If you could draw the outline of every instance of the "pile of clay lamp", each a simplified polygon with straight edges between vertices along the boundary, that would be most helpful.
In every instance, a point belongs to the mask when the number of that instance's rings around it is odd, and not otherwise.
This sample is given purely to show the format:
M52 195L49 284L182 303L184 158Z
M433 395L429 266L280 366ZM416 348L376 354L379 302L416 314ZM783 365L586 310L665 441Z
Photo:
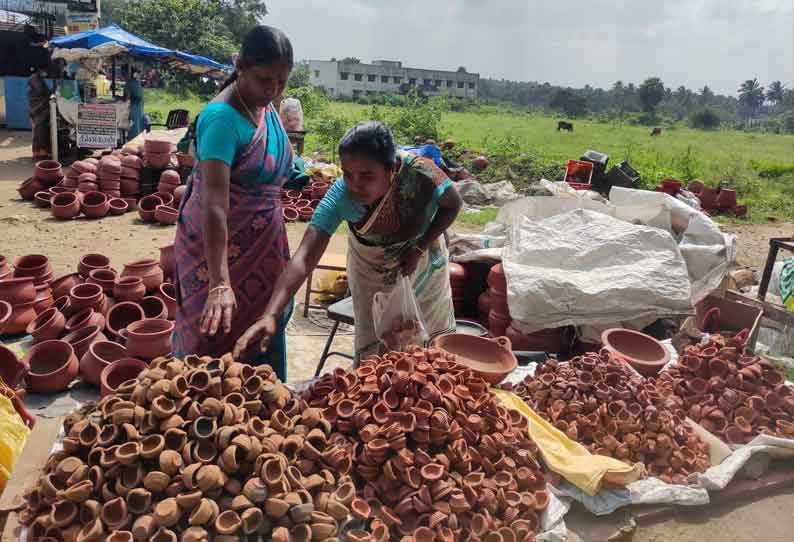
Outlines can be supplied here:
M25 492L26 507L20 517L28 527L28 540L77 540L83 542L181 541L185 542L259 540L282 542L334 541L348 516L368 517L367 503L355 497L355 489L348 475L335 467L337 454L320 454L318 450L333 448L334 430L318 408L311 408L279 382L269 365L254 367L235 362L228 355L218 359L190 355L183 360L160 357L97 404L94 411L71 415L65 422L63 448L51 455L39 480Z
M310 221L313 215L314 210L325 195L332 183L324 180L312 180L308 186L301 191L295 190L282 190L281 200L283 216L286 222L305 221Z
M176 297L174 285L163 280L173 274L173 247L161 249L161 263L154 259L137 260L126 264L120 273L111 267L109 258L99 254L87 254L82 257L75 273L71 273L53 280L52 266L45 255L28 255L17 259L12 276L0 279L0 302L12 307L0 330L4 337L28 333L32 338L33 345L21 360L14 355L6 363L25 367L21 373L30 392L51 393L65 390L79 374L83 381L102 388L104 394L110 392L119 381L118 375L126 374L131 368L145 366L149 360L170 353L174 318L176 310ZM5 382L13 388L22 382ZM7 268L3 262L0 270Z
M599 354L587 354L563 363L549 362L539 365L534 376L528 376L512 390L540 415L573 440L582 444L592 453L607 456L630 463L645 463L649 474L667 483L685 484L689 474L704 471L709 467L708 445L696 437L690 426L685 423L684 414L662 407L662 397L652 382L636 374L631 368L603 351Z
M676 364L661 373L655 382L658 391L672 407L682 409L693 419L710 432L732 445L745 444L758 434L767 434L790 439L794 438L794 387L785 384L783 375L767 361L746 349L744 336L727 337L720 335L711 335L708 342L687 346Z
M726 214L740 218L745 217L747 213L747 206L743 204L739 204L737 200L737 194L735 190L724 188L712 188L705 185L701 180L693 179L687 185L687 190L698 197L702 209L710 214L721 213ZM674 179L666 179L654 189L674 196L679 193L682 188L682 183Z
M351 476L364 503L359 513L372 519L369 527L376 542L399 539L420 542L477 540L532 541L540 530L540 518L549 501L544 476L537 461L538 449L529 437L527 420L518 412L503 406L485 381L455 361L455 356L437 349L410 348L407 353L392 353L363 360L355 371L339 369L321 376L304 395L310 406L322 408L334 431L322 448L313 447L311 454L326 459L336 471Z

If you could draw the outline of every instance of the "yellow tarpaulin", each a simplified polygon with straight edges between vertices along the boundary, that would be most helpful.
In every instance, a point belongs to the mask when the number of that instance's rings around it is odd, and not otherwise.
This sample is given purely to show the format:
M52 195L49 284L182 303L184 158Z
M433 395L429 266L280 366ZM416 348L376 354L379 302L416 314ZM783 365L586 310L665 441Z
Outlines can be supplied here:
M0 395L0 494L5 487L15 464L23 449L31 430L26 426L12 404L11 400L4 395Z
M513 393L491 388L506 407L515 409L523 414L529 421L529 434L538 447L548 468L561 476L590 496L595 495L604 484L622 487L645 476L645 467L640 463L631 465L609 457L591 454L584 446L572 440L533 411L526 403Z

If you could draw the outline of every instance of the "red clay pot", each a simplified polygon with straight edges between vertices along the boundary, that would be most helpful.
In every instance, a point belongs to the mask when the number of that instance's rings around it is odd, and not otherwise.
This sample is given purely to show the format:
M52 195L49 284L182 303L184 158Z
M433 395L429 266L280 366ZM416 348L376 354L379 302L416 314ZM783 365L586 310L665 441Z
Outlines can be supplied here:
M127 358L128 354L125 347L116 343L108 341L99 341L91 344L88 350L82 357L79 364L79 372L83 380L97 386L100 386L100 376L105 367L120 359Z
M122 199L127 203L129 212L130 211L134 211L138 210L138 201L136 197L124 197L120 199Z
M165 277L172 278L174 277L175 269L175 258L174 245L168 245L160 248L160 256L159 263Z
M508 319L503 318L500 314L492 310L489 314L488 319L488 327L491 335L496 336L504 336L509 326L511 321Z
M152 195L155 195L161 199L163 205L172 206L174 199L173 195L169 193L161 192L156 192Z
M3 331L3 335L10 336L20 334L26 331L27 327L37 316L33 302L12 305L12 313L5 325Z
M106 295L111 295L113 291L114 283L117 277L117 272L112 269L95 269L90 272L86 283L96 284L100 286Z
M167 167L171 164L171 153L156 153L147 151L144 156L145 160L152 168L159 169L163 169Z
M24 303L31 303L35 301L36 293L33 277L21 277L19 278L7 278L0 281L0 300L5 301L14 306Z
M163 225L172 225L176 224L178 217L178 213L176 209L170 206L166 205L158 205L155 210L155 220L159 223Z
M67 193L58 194L51 199L51 205L50 209L54 218L61 220L66 220L76 218L80 213L80 201L76 194L72 192L65 192Z
M126 264L122 272L121 277L134 276L142 277L147 292L154 293L161 283L162 285L164 273L157 260L151 259L142 259Z
M32 200L37 192L44 191L47 187L43 183L34 177L30 177L21 183L17 190L23 200Z
M74 273L57 278L53 281L50 286L52 290L54 299L58 299L64 296L68 296L73 287L83 283L84 280L79 273Z
M14 268L14 277L33 277L36 284L42 284L44 281L49 283L52 279L53 270L48 257L38 254L31 254L19 258L15 261Z
M87 308L93 308L99 311L104 297L103 289L99 284L85 283L74 287L69 293L72 307L76 310Z
M103 369L100 375L101 396L103 397L111 394L115 392L119 385L128 380L136 378L142 371L148 368L148 363L134 358L122 358L111 363Z
M72 316L67 319L65 326L65 332L70 333L76 331L79 329L90 326L95 326L101 329L105 326L105 316L101 313L89 307L76 311Z
M289 206L284 206L282 210L283 217L286 222L294 222L298 220L300 216L298 211L295 207Z
M143 320L145 316L143 309L139 304L128 301L115 304L108 312L106 326L107 331L114 337L118 337L120 332L133 322Z
M53 194L48 191L39 191L34 196L34 202L37 207L44 208L49 208L52 200Z
M73 162L72 167L72 172L78 175L85 173L89 173L96 174L97 170L97 165L87 160Z
M187 189L186 185L180 185L175 188L173 192L174 200L174 205L177 209L182 200Z
M180 174L175 170L171 169L167 169L162 172L159 179L159 182L176 186L181 183Z
M664 346L654 338L640 332L619 328L607 329L602 334L602 342L605 348L627 362L641 374L645 376L655 376L661 369L670 359L670 354Z
M66 335L63 339L66 342L72 345L75 354L79 359L84 355L92 343L99 341L106 341L107 337L101 332L99 327L95 326L87 326L78 329Z
M98 184L98 179L95 173L84 173L79 175L78 179L78 186L83 183L87 183Z
M34 308L37 314L40 314L50 308L54 304L54 299L51 288L46 283L36 287L36 298L34 302Z
M132 301L136 302L141 300L146 294L146 287L141 277L133 276L128 276L116 279L113 289L113 297L118 301Z
M82 256L78 266L78 274L86 280L89 276L91 271L98 269L110 269L110 261L108 257L101 254L87 254Z
M139 170L143 167L143 163L139 156L133 155L125 155L121 160L121 164L123 167L127 167L135 170Z
M147 155L150 153L170 153L172 149L172 145L170 141L166 140L160 140L151 138L147 138L144 143L144 151Z
M44 160L36 163L34 170L34 176L41 181L43 181L50 184L50 185L55 184L63 177L62 165L58 161L52 160Z
M719 191L716 201L717 207L721 209L731 209L737 206L737 196L735 190L722 188Z
M495 265L490 269L487 281L489 286L498 293L504 293L506 296L506 277L501 263Z
M85 194L98 191L99 189L99 183L84 182L80 182L78 186L78 192Z
M156 207L163 204L162 198L154 194L151 194L140 199L138 203L138 209L140 218L145 222L150 222L155 220L155 213Z
M109 200L110 214L115 215L120 215L126 213L129 207L126 201L120 198L114 197Z
M306 222L311 220L313 215L314 210L310 206L308 207L298 208L299 219Z
M126 178L122 178L120 182L120 192L124 195L136 195L140 193L140 185L139 181Z
M134 322L127 327L127 347L130 355L142 359L152 359L161 356L165 356L171 352L171 337L174 327L174 323L168 320L156 319L146 319L140 321Z
M13 312L13 308L11 304L6 301L0 300L0 336L3 332L3 328L10 319Z
M165 281L158 289L155 295L162 300L167 308L167 317L172 320L175 318L176 308L176 292L174 284Z
M110 208L108 196L102 193L103 192L94 191L85 194L81 207L83 214L90 218L101 218L107 215Z
M13 389L18 385L24 376L27 369L23 362L19 360L15 353L0 343L0 377L7 386Z
M35 342L40 342L45 340L56 339L62 334L65 328L66 320L63 314L54 308L50 308L40 313L33 321L28 324L26 331L32 336Z
M48 340L33 346L24 357L23 362L29 369L25 378L28 388L36 393L53 393L61 391L67 388L77 375L79 366L77 357L71 344L62 340Z
M510 319L508 303L506 293L497 291L490 287L487 291L491 312L498 314L503 319Z
M160 297L154 296L146 296L139 303L144 312L146 319L168 319L168 309L164 301Z

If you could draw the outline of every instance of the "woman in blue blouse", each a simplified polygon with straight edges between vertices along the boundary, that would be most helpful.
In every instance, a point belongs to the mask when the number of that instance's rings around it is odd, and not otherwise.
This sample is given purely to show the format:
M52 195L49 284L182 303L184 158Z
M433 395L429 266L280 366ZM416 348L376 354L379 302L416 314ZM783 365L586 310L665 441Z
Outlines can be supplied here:
M265 349L278 330L278 318L308 275L318 263L331 237L344 220L349 226L347 268L355 315L356 353L359 358L381 349L375 333L372 312L373 294L391 290L401 273L410 277L430 338L454 331L455 321L447 263L447 253L442 234L454 221L462 205L462 199L448 177L430 160L396 150L391 130L378 121L364 121L351 128L340 142L339 147L343 176L334 183L318 206L300 246L278 279L272 296L258 321L245 332L235 347L235 355L245 350L259 337L263 337L261 347Z

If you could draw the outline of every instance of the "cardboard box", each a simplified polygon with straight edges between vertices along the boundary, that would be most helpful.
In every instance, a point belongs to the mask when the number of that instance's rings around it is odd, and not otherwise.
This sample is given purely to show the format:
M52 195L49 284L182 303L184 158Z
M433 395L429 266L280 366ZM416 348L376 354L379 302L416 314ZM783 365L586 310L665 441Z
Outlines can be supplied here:
M701 322L706 314L711 308L716 307L720 308L720 329L725 331L738 332L746 328L751 331L746 345L754 350L764 310L750 304L713 295L709 295L695 306L694 327L700 329Z

